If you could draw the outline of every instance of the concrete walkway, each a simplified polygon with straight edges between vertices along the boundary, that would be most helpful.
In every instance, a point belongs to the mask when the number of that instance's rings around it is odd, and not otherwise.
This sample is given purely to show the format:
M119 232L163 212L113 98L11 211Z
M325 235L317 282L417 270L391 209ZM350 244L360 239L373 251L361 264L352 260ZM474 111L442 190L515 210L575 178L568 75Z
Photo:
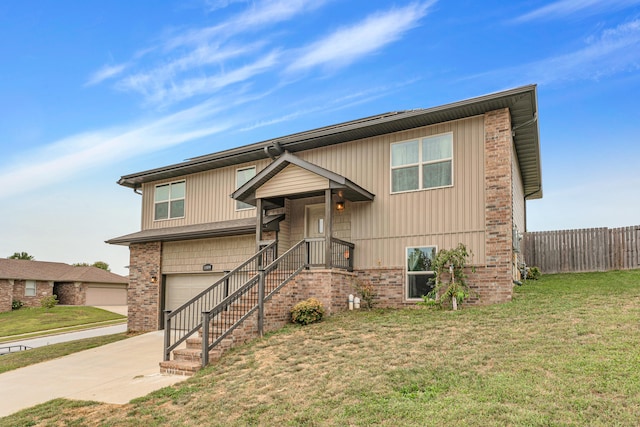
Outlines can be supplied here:
M157 331L134 337L39 364L0 374L0 388L2 396L0 400L0 418L26 408L57 398L98 401L107 403L122 404L161 388L184 380L188 377L160 374L158 363L162 359L163 331Z

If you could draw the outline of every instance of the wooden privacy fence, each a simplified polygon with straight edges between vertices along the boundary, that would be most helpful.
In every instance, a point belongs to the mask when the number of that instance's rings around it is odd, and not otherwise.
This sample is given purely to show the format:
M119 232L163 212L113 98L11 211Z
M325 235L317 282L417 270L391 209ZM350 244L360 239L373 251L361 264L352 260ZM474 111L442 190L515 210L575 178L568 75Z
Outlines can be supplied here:
M620 228L598 228L524 233L523 242L523 255L528 266L537 266L544 273L601 271L629 269L635 269L640 268L640 225Z

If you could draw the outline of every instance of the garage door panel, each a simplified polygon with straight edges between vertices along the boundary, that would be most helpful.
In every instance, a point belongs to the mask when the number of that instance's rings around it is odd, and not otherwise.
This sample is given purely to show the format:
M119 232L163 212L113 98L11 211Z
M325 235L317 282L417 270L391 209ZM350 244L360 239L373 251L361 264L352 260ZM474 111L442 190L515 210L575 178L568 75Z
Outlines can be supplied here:
M85 305L90 306L97 306L104 305L102 306L115 305L127 305L127 290L126 286L121 286L113 285L115 286L101 285L88 285L86 291L86 300Z
M215 273L213 274L178 274L166 276L165 295L165 309L173 311L209 287L222 277L224 273Z

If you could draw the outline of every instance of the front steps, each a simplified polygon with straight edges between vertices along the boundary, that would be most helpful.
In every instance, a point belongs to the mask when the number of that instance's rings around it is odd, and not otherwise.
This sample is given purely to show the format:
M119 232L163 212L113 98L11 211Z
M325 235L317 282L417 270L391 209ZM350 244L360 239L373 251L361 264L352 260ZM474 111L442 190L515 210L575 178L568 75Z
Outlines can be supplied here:
M200 330L197 336L191 337L186 340L186 347L173 350L173 360L165 361L160 362L160 372L168 374L191 376L195 374L198 370L202 369L202 330ZM209 352L209 363L213 363L220 359L226 351L235 346L241 344L258 337L257 324L257 311L255 311ZM217 338L212 331L227 330L234 324L227 324L228 317L224 316L221 320L217 318L212 321L210 326L209 343L213 342ZM243 304L239 303L230 307L230 309L242 314L246 313L250 308Z

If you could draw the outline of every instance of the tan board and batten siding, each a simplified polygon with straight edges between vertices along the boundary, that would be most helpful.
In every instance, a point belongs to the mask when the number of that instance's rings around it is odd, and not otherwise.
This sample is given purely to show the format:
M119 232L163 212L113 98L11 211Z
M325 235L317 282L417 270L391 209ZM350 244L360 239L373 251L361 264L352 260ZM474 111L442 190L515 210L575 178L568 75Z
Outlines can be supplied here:
M183 179L173 179L144 184L143 189L142 230L207 223L246 218L255 216L255 209L236 210L236 202L229 196L236 188L236 170L246 167L255 165L258 172L269 164L269 159L256 162L243 164L203 172L186 176L185 218L155 221L153 217L154 211L154 189L157 184L179 181Z
M375 202L348 203L351 218L350 231L351 241L356 244L355 257L356 268L401 267L405 264L404 253L407 246L436 245L440 248L451 248L463 241L474 253L474 263L483 263L485 258L484 153L484 126L483 115L472 118L375 137L295 154L303 159L340 174L375 194ZM390 173L390 144L448 132L453 132L454 142L453 187L391 194Z
M356 243L355 260L356 268L403 267L406 246L436 245L440 248L454 247L462 241L474 252L473 264L481 264L485 262L484 127L483 115L470 118L295 153L296 156L346 177L375 195L375 202L347 203L347 209L341 214L336 213L334 220L341 229L334 229L334 236ZM236 169L255 165L258 172L269 164L269 159L257 162L233 166L186 176L185 218L165 221L153 221L153 193L154 183L145 185L143 191L143 229L206 223L255 216L255 210L235 211L235 202L229 196L236 188ZM390 145L394 143L452 131L454 141L453 186L444 188L391 194L390 173ZM303 237L304 205L324 201L323 199L290 200L285 208L287 218L281 225L280 240L282 244L280 253ZM166 242L163 247L163 268L166 274L182 269L197 270L203 264L196 264L185 267L182 263L192 262L187 254L178 263L170 260L180 243ZM281 187L287 174L310 178L307 171L300 172L294 167L285 170L265 184L257 193L273 195L279 185L283 192L297 183L289 180L285 189ZM297 188L309 190L319 185L318 179L314 178ZM253 251L255 241L251 242L246 249ZM193 246L193 242L184 245Z

